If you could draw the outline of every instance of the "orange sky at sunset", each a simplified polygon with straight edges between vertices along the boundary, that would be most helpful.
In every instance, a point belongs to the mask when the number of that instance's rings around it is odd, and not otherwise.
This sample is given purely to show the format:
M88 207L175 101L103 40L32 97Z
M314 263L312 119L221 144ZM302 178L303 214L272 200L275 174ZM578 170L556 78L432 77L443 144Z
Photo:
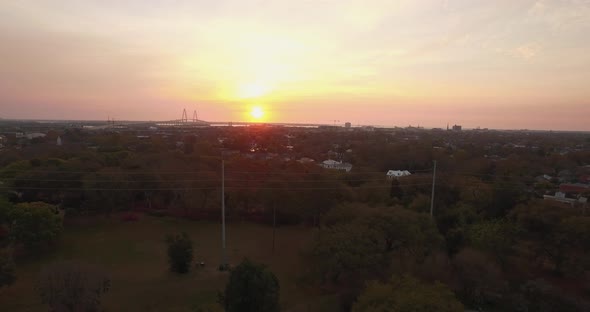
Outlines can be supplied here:
M191 113L196 108L201 119L212 121L262 120L269 122L299 122L332 124L332 120L372 125L445 127L447 123L475 127L522 129L590 130L590 0L415 1L403 0L221 1L76 1L54 0L50 1L2 1L0 8L0 117L42 119L105 119L109 116L121 120L164 120L179 119L184 108ZM255 108L264 116L253 118Z

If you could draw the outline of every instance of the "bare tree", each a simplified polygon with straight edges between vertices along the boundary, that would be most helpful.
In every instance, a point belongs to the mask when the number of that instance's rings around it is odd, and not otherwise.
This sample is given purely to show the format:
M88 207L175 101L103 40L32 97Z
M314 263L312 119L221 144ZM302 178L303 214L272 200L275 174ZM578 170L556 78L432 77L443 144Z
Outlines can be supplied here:
M58 262L45 267L41 273L38 288L43 303L48 304L51 312L95 312L100 311L100 302L101 296L110 290L111 281L109 277L102 271L90 266L78 263L70 262Z

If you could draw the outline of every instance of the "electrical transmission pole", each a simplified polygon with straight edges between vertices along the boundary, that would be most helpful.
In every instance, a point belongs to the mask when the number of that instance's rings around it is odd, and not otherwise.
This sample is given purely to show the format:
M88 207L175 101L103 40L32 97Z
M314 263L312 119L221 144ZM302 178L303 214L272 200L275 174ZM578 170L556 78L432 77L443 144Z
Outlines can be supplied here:
M221 196L222 210L222 260L221 267L224 271L227 267L226 243L225 220L225 193L224 195L225 187L224 161L223 156L222 154L221 166L222 180Z
M432 188L431 201L430 214L431 218L433 217L434 205L435 186L436 172L436 166L437 162L435 159L434 162L433 175Z
M277 204L273 203L273 226L272 243L272 250L273 254L275 250L275 244L276 226L276 205Z

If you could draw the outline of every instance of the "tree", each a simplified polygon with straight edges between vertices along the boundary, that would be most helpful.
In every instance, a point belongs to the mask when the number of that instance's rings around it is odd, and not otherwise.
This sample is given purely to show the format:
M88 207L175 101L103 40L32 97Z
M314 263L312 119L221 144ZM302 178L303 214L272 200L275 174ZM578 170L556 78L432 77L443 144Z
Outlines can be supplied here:
M352 309L352 312L377 312L384 311L407 312L427 312L431 311L448 312L456 312L463 311L463 306L455 297L452 291L446 286L437 282L433 284L425 284L410 276L404 276L400 277L392 277L388 283L383 283L375 281L368 283L364 292L359 296Z
M192 242L187 233L183 232L175 235L169 235L166 240L168 248L167 250L169 259L170 270L174 272L181 273L185 273L189 271L190 267L193 257L193 251Z
M468 232L469 242L476 248L486 251L495 256L501 265L505 265L506 257L513 253L513 248L515 243L518 230L516 225L506 220L500 219L477 223L471 226Z
M206 305L201 305L197 306L194 310L194 312L223 312L223 308L217 304L204 304Z
M4 286L10 286L16 280L16 276L14 262L11 256L8 251L2 250L0 253L0 288Z
M217 304L203 304L205 305L200 305L194 308L194 312L223 312L223 308Z
M280 288L278 280L274 274L263 265L257 264L245 259L231 272L223 297L223 303L227 312L275 312L280 311L279 300L280 292Z
M51 311L60 312L95 312L100 311L100 303L101 297L111 288L111 281L109 277L101 271L89 266L77 263L69 262L63 262L59 263L55 263L44 268L41 273L38 288L43 303L49 305Z
M421 262L441 245L442 239L429 216L404 209L392 207L381 207L373 208L363 205L341 205L327 215L326 220L329 227L321 239L316 240L311 253L311 258L316 275L324 280L329 279L334 282L341 282L346 278L358 281L368 277L383 275L391 265L392 256L396 256L402 264L407 260Z
M441 233L445 237L448 256L454 256L463 246L466 242L468 233L468 229L470 225L480 219L480 216L476 213L475 208L468 204L461 202L450 207L441 210L436 216L437 226Z
M330 280L333 282L339 282L345 279L350 279L357 280L367 276L371 276L381 271L388 266L388 255L385 251L381 233L377 230L369 227L366 223L356 222L339 225L327 229L321 240L316 241L311 253L312 267L314 271L314 276L319 276L323 281Z
M458 284L456 290L463 302L477 308L481 309L490 304L499 304L502 300L502 295L507 289L508 285L503 276L502 271L496 262L485 254L477 250L465 248L456 255L453 260L453 276L456 280Z
M31 249L53 241L58 237L62 230L62 219L56 206L41 202L32 202L30 203L21 203L14 206L9 212L7 217L9 226L9 237L13 243L20 243L29 249Z
M541 202L532 202L527 205L518 206L510 215L524 230L521 235L529 241L534 256L541 265L547 260L552 264L554 273L561 275L566 267L571 273L579 273L590 266L590 260L588 256L590 249L588 241L590 234L590 217L576 216L576 211L572 209L565 209Z
M442 239L432 219L427 215L414 212L406 209L382 207L376 209L372 215L366 217L364 222L366 222L370 228L375 229L381 234L385 251L395 251L400 256L412 256L414 260L421 261L433 251L441 245Z
M512 307L518 307L518 311L527 311L550 312L558 311L563 312L589 311L590 307L588 303L578 299L570 293L563 291L542 279L529 280L521 286L518 296L513 296L511 304Z

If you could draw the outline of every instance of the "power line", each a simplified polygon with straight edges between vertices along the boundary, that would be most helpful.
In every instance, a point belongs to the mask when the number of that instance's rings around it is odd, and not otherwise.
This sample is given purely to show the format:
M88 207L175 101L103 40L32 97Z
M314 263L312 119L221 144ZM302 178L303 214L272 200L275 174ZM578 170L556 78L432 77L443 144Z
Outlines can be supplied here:
M220 189L220 187L198 188L60 188L38 187L17 187L18 190L47 190L70 191L178 191L201 190L215 190ZM257 187L253 186L251 187L245 186L247 187L226 186L225 189L246 190L343 190L346 188L338 187ZM388 189L392 186L369 186L361 188L365 189ZM415 184L410 186L423 186L430 185L430 183L426 183L422 184ZM13 188L9 187L0 186L0 189L13 190Z
M110 174L114 175L121 174L138 175L161 174L187 174L210 173L219 173L219 171L142 171L144 172L129 171L65 171L57 169L55 170L37 170L17 169L3 168L0 172L9 173L16 173L20 172L31 173L75 174L102 174L106 175ZM269 175L325 175L330 173L325 171L323 172L272 172L248 171L231 171L230 174L246 174ZM387 174L383 171L369 171L365 172L348 172L342 176L371 174ZM424 173L431 172L431 170L421 170L412 172L416 173Z
M2 181L31 182L82 182L105 183L155 183L178 182L220 182L221 178L213 179L196 179L180 180L176 179L172 180L102 180L70 179L32 179L10 178L1 179ZM286 180L286 182L293 183L316 183L339 182L347 183L350 182L373 182L388 181L384 178L382 179L355 179L351 180L347 179L338 179L316 180ZM255 179L225 179L226 181L237 182L283 182L283 180Z

